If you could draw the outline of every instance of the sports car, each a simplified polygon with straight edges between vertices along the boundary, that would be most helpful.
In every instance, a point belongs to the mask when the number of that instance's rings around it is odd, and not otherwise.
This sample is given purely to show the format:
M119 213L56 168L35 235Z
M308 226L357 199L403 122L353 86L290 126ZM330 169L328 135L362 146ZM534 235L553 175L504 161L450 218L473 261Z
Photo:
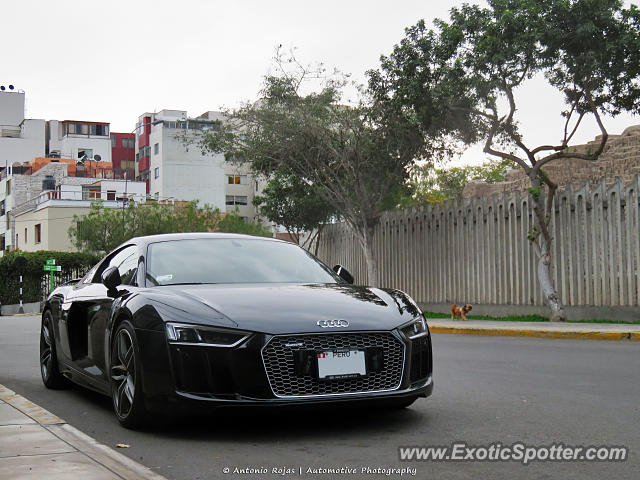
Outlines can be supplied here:
M43 382L47 388L62 388L70 381L111 397L116 417L125 428L136 428L167 408L208 410L231 406L311 405L337 403L367 402L402 408L433 392L431 335L420 309L409 296L397 290L355 286L353 276L341 265L332 269L295 244L274 239L235 234L193 233L157 235L130 239L101 260L82 278L57 287L48 297L43 309L40 340L40 363Z

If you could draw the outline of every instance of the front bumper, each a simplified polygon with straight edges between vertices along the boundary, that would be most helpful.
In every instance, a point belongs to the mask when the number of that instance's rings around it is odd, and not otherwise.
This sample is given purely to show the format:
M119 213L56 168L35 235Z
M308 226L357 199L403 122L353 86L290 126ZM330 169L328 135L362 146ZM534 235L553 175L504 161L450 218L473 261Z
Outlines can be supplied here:
M213 408L235 406L315 405L362 402L375 403L387 400L429 396L433 390L431 341L429 334L412 343L393 330L392 332L349 332L318 334L302 334L279 336L255 333L245 342L233 348L177 345L168 343L160 332L147 332L147 338L141 340L145 352L154 351L153 355L143 354L144 384L145 396L150 409L160 409L168 403L177 407L198 408ZM397 354L385 356L385 362L399 369L397 378L385 375L383 371L370 375L372 383L337 380L352 390L346 391L318 384L317 380L306 377L299 382L293 377L292 371L287 372L287 384L293 388L283 392L274 382L273 361L269 367L265 364L265 349L276 341L295 336L299 338L312 336L320 340L312 342L305 338L307 348L330 348L323 345L351 346L361 348L362 341L347 342L343 337L364 338L374 347L372 339L382 336L401 346L402 356L398 359ZM162 349L166 353L162 362L158 354ZM151 343L155 348L146 348Z

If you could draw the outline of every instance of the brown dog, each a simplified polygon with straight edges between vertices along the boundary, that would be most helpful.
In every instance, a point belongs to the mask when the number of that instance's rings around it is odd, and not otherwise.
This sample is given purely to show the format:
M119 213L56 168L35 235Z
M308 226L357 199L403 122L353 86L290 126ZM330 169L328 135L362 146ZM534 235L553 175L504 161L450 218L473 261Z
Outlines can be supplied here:
M459 308L456 304L452 304L452 313L451 318L453 321L456 317L460 317L463 320L467 320L466 315L468 312L472 310L472 305L468 304L466 304Z

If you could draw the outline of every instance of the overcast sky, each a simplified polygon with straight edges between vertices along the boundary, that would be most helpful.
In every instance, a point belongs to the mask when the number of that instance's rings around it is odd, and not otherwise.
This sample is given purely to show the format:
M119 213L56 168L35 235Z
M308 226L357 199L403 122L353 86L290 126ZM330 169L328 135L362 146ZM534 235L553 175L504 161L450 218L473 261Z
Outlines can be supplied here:
M321 62L353 74L354 78L364 80L364 71L377 67L380 54L388 54L401 39L405 28L423 18L430 24L435 17L446 17L449 9L460 1L366 0L326 0L319 2L284 0L257 1L140 0L97 2L82 0L3 1L0 10L0 85L12 84L26 92L28 118L89 120L110 122L112 131L127 132L133 130L137 117L144 112L165 109L186 110L192 116L255 99L263 76L268 70L277 45L297 48L298 56L305 62ZM519 118L525 128L525 139L532 144L558 141L563 123L559 115L562 108L562 99L539 80L519 92ZM609 133L620 133L628 125L640 123L640 117L622 116L606 120ZM580 142L592 139L599 131L593 122L587 122L575 139ZM455 163L483 161L479 148L474 148Z

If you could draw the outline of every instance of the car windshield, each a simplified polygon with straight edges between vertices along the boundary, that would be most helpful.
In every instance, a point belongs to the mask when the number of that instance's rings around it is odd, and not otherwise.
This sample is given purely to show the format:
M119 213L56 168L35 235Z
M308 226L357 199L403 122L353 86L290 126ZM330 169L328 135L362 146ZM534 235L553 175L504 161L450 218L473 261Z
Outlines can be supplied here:
M237 238L221 238L217 239L186 239L153 243L149 245L147 267L147 280L151 285L199 284L261 283L338 283L342 281L332 271L300 247L288 243L257 239Z

